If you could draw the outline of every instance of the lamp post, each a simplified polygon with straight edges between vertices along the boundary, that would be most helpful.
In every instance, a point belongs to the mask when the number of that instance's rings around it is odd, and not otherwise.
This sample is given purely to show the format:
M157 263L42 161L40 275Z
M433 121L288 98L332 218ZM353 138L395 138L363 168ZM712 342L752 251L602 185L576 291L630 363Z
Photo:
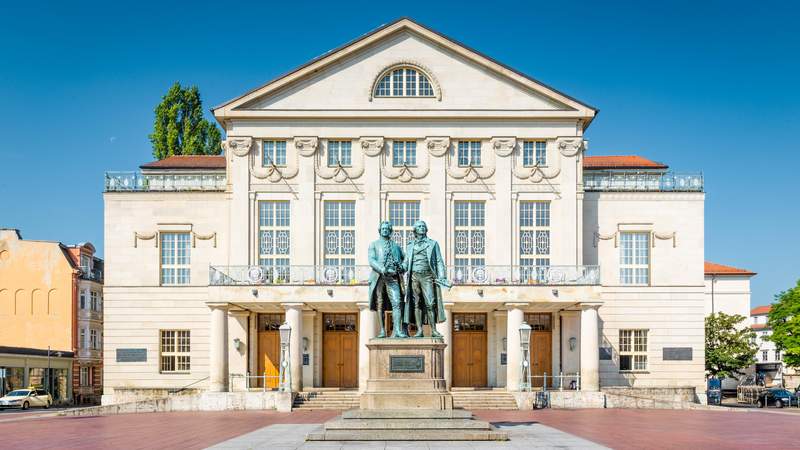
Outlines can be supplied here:
M530 338L532 327L524 322L520 326L519 330L520 336L520 348L522 355L521 361L520 380L519 386L521 391L530 391L531 387L531 375L529 355Z
M289 346L291 334L291 326L287 323L283 323L279 328L280 343L281 349L279 377L279 390L283 392L291 392L291 378L290 355Z

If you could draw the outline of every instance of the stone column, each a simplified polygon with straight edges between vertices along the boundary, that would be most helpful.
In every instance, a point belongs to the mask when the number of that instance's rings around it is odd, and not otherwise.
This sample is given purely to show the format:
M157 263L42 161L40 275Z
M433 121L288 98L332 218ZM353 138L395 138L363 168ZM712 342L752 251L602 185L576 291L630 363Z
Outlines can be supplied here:
M581 309L580 332L580 378L581 390L590 391L599 391L599 352L598 309L600 305L596 304L582 304Z
M507 303L508 310L507 319L507 330L506 334L507 342L507 350L506 389L509 391L515 391L519 390L520 380L520 365L522 360L519 329L524 320L524 314L522 308L528 304L524 303Z
M245 375L249 369L247 365L248 359L248 353L250 346L248 323L250 312L246 310L238 309L232 309L228 311L228 332L227 347L228 359L228 370L229 374ZM229 391L246 389L245 378L238 377L230 381ZM239 347L235 344L238 338Z
M227 314L228 304L209 304L211 311L209 361L210 392L226 392L228 370L227 369Z
M367 381L369 378L369 350L367 347L368 342L377 335L376 330L376 313L369 308L369 303L358 303L359 313L359 331L358 362L359 372L358 384L360 392L364 392L367 386Z
M302 378L302 336L303 332L302 327L302 303L284 303L285 313L285 318L286 322L291 328L289 347L290 358L289 365L291 372L291 388L293 392L301 392L303 387Z
M437 330L443 337L444 343L447 345L444 350L444 376L446 381L447 389L450 390L452 383L452 327L453 313L452 311L453 303L444 303L445 308L446 322L442 323L436 325Z

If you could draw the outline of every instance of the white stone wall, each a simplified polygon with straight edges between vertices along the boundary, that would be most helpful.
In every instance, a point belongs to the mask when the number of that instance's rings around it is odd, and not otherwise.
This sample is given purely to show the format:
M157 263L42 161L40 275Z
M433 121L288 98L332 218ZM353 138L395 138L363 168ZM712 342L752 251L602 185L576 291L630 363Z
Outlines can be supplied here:
M723 276L705 275L705 293L706 301L705 314L708 315L721 312L730 315L738 314L746 318L749 317L750 305L750 276L735 276L727 275Z

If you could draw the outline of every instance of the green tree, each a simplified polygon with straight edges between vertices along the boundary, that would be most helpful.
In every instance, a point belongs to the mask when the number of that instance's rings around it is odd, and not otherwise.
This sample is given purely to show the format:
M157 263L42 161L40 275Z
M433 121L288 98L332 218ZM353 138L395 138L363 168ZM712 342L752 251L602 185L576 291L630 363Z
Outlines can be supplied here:
M776 296L776 302L772 304L768 317L768 325L772 332L768 339L775 343L782 356L782 360L786 366L795 368L800 367L800 279L796 286Z
M215 155L220 153L221 132L216 125L203 118L202 102L198 88L195 86L184 88L176 81L163 97L161 102L155 107L155 117L153 131L149 136L152 145L154 157L159 160L174 155Z
M742 374L741 370L753 364L757 348L755 341L755 333L747 327L741 324L746 318L740 315L730 315L723 313L715 313L705 318L705 347L706 359L705 364L706 370L709 374L720 378L731 377L736 374Z

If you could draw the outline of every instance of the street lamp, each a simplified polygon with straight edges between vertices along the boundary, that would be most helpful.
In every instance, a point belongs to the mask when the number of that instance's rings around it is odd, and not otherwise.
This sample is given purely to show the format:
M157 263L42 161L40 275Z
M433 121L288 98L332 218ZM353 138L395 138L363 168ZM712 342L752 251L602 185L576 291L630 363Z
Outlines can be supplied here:
M524 322L519 326L520 340L520 349L522 354L520 376L520 390L527 391L531 390L531 375L529 355L530 338L532 327Z
M279 390L285 392L291 392L291 378L290 355L289 346L291 334L291 326L287 323L284 322L279 328L279 333L281 350L279 380Z

